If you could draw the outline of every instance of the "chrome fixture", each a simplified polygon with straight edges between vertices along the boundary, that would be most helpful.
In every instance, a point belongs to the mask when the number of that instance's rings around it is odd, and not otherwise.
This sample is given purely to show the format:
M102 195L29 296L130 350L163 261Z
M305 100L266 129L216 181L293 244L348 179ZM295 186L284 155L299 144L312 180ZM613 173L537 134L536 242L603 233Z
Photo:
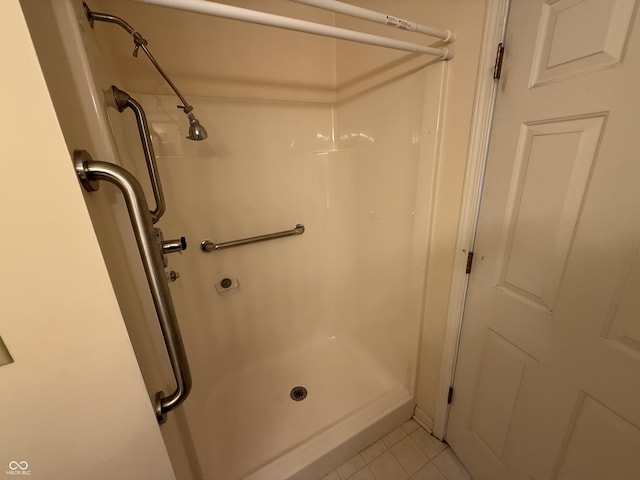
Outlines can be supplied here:
M155 307L176 384L176 390L167 396L161 391L156 393L155 402L155 413L160 424L166 421L166 414L182 403L187 397L191 389L192 382L190 370L178 324L164 268L163 257L163 244L159 243L157 233L153 226L151 218L141 185L131 173L117 165L105 162L95 161L86 150L74 151L73 159L76 172L84 188L90 192L98 190L100 181L104 180L116 186L123 194Z
M185 250L187 248L186 239L185 237L180 237L179 239L167 240L162 240L161 246L163 254L178 252Z
M154 197L156 208L150 212L152 216L152 222L155 224L165 212L165 202L161 183L159 175L147 120L141 105L127 93L119 89L113 85L111 88L116 106L119 112L123 112L126 108L130 108L134 113L140 136L142 147L146 162Z
M176 252L180 252L186 250L187 246L186 237L180 237L179 239L165 240L163 236L162 230L158 228L154 228L155 233L157 242L160 246L164 268L168 267L168 263L167 254Z
M205 140L208 136L206 129L202 126L197 118L190 111L187 115L190 124L189 129L189 134L186 138L193 140Z
M189 129L189 134L186 138L192 140L202 140L206 139L208 135L205 129L193 114L193 106L190 105L172 81L160 66L147 47L148 41L138 32L122 18L109 14L96 12L92 11L84 1L83 4L85 13L91 27L94 28L94 21L99 21L117 24L129 33L133 37L134 45L133 56L137 58L139 48L143 51L183 104L178 106L187 116L190 124Z
M306 230L303 224L296 224L293 229L267 234L251 237L219 243L215 243L210 240L205 240L201 242L201 250L205 252L215 251L228 248L269 240L296 235L301 235Z

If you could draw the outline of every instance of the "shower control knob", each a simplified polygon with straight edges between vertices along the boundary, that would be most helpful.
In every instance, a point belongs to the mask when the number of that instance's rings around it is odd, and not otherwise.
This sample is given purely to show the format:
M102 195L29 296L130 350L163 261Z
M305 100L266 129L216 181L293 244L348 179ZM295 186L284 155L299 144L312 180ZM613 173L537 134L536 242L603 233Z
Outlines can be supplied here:
M159 228L154 228L160 251L163 263L165 268L168 266L167 254L175 252L181 252L187 248L187 243L185 237L180 237L179 239L165 240L164 239L162 232Z
M180 237L179 239L167 240L162 240L161 242L162 250L163 254L178 252L185 250L187 247L186 237Z

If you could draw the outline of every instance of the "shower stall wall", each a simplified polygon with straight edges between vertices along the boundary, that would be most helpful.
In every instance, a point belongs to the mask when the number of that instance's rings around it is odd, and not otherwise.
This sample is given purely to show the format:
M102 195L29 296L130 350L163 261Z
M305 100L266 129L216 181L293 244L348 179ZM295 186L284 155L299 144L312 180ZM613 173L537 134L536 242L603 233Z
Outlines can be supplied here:
M194 380L191 396L161 428L179 479L255 479L312 478L413 414L429 236L436 177L438 147L447 65L429 58L270 29L216 19L126 2L95 2L90 8L120 15L153 42L155 56L161 63L163 48L176 37L158 34L158 25L191 25L184 37L185 60L193 60L186 45L198 43L205 20L211 36L224 35L224 43L198 52L199 61L207 62L209 83L196 63L175 74L210 134L205 142L186 141L182 113L142 59L120 59L121 51L130 51L127 35L107 23L89 27L80 1L52 2L46 6L59 27L54 31L45 25L41 2L23 2L69 149L87 148L96 159L117 163L134 173L152 197L134 117L118 112L108 95L112 84L124 88L143 105L152 133L158 168L163 181L167 210L159 225L171 235L188 237L188 251L171 257L169 268L180 275L170 286ZM113 189L105 188L104 195L85 196L149 393L171 390L171 376L122 200ZM201 240L226 241L290 228L304 223L305 234L210 253L198 249ZM333 15L307 7L273 2L273 8L302 14L316 21L333 22ZM291 392L297 386L305 386L308 396L299 402ZM243 6L258 6L260 2L243 1Z

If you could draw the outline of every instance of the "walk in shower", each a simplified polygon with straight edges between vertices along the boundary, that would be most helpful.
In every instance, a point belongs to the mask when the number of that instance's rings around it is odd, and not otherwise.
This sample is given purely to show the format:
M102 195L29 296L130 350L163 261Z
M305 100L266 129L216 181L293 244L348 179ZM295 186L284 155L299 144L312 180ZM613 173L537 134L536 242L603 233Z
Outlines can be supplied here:
M438 165L438 144L448 62L437 56L403 52L121 0L88 2L91 10L118 15L146 37L157 61L172 57L170 74L195 108L209 138L191 143L176 97L146 57L132 58L131 36L114 24L88 21L82 1L23 1L23 5L69 149L90 151L94 159L117 164L136 175L150 200L154 198L134 114L114 103L114 86L124 90L144 108L153 144L152 150L163 185L167 211L158 223L168 237L187 237L188 249L169 258L170 289L194 383L189 397L161 427L178 478L207 480L311 478L349 452L355 451L413 414L430 233ZM172 391L174 382L124 203L116 188L107 185L85 196L151 400L157 391ZM294 2L245 0L232 4L344 27L362 26L362 22ZM227 249L214 246L279 231L270 241L245 242ZM429 6L412 3L407 8L423 16ZM444 46L437 38L422 37L421 43ZM393 33L396 38L407 39L408 32ZM387 33L384 25L368 30Z

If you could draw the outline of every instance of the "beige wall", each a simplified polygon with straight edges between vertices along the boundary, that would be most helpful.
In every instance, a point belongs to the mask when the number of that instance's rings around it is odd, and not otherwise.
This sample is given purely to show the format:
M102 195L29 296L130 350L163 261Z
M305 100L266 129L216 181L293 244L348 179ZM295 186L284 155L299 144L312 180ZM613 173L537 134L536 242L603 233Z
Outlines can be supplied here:
M27 461L32 478L49 479L84 478L101 479L124 478L174 478L170 463L126 331L70 160L18 2L10 0L0 4L0 58L6 67L0 81L3 108L0 113L0 213L4 234L0 256L3 268L0 308L0 332L15 362L0 368L0 472L10 471L9 463Z

